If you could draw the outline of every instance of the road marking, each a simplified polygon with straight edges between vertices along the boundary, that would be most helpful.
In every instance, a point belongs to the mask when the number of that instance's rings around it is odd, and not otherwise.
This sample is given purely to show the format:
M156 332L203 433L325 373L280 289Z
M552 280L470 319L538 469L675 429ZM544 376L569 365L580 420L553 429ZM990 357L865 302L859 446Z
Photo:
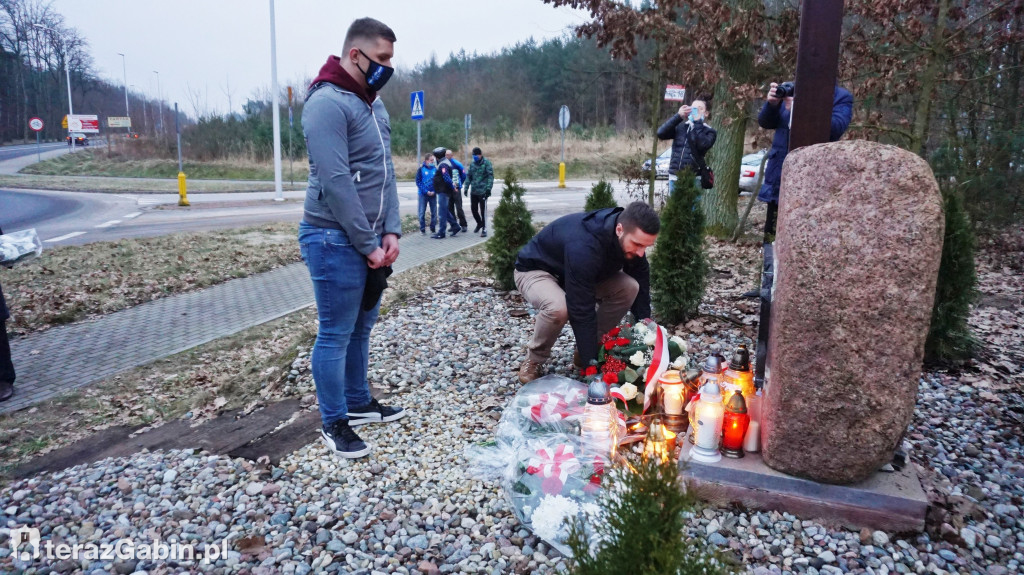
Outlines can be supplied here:
M121 220L113 220L94 226L97 228L106 228L121 223Z
M58 242L73 238L85 234L86 232L77 231L65 235L49 239L43 241L47 242Z
M540 198L530 197L528 196L523 199L531 203L549 203L553 201L553 200L545 198Z
M142 212L136 212L123 216L124 219L132 219L142 214Z
M154 205L164 203L170 203L168 202L163 202L158 199L143 199L139 198L135 201L137 201L137 205L142 206Z

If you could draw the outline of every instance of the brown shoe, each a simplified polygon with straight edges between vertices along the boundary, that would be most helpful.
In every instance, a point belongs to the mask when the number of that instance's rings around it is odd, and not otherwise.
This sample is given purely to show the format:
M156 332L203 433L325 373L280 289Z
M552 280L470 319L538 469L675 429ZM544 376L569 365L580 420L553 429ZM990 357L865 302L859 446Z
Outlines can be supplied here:
M526 384L540 377L541 367L540 363L527 359L522 364L518 372L519 379L522 384Z
M580 355L578 350L575 349L573 357L573 364L576 368L581 370L585 367L582 363Z

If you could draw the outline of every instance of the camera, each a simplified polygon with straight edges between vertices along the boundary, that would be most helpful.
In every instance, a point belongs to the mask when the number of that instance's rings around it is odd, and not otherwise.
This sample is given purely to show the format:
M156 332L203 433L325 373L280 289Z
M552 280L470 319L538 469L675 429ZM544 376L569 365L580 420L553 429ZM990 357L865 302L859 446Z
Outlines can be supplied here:
M776 97L782 99L795 96L795 82L784 82L778 84L776 88Z

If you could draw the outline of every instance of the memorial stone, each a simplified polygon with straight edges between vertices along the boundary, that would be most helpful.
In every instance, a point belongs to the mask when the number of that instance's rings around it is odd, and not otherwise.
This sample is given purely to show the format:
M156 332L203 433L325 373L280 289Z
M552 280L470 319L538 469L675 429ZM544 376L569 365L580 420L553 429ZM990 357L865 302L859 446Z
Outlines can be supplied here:
M782 194L775 247L776 264L763 425L763 461L777 471L825 483L846 484L865 479L889 461L913 415L926 335L929 325L943 241L944 221L940 192L929 165L921 158L900 148L864 141L843 141L800 148L787 156L782 175Z

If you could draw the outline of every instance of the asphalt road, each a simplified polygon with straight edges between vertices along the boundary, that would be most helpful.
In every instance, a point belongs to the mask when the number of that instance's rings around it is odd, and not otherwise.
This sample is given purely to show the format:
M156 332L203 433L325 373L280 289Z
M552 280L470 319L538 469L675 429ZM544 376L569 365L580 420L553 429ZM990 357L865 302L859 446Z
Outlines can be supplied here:
M281 221L298 222L302 216L302 191L286 192L284 202L274 202L274 192L189 194L191 207L177 207L177 194L118 194L17 190L0 190L0 227L9 232L34 227L46 246L75 245L128 238L160 236L183 231L206 231ZM524 197L537 222L550 221L562 215L581 210L591 182L570 182L566 189L558 189L553 183L534 182L523 184L528 190ZM400 183L399 188L400 210L401 215L416 215L418 206L417 191L412 183ZM500 188L498 184L488 204L488 220L492 215L500 197ZM464 197L464 207L469 224L473 223L469 199Z
M0 148L0 161L6 160L38 153L36 144L30 144L28 145L4 146ZM67 148L67 144L60 142L52 142L50 143L43 143L39 145L38 151L43 153L54 150Z

